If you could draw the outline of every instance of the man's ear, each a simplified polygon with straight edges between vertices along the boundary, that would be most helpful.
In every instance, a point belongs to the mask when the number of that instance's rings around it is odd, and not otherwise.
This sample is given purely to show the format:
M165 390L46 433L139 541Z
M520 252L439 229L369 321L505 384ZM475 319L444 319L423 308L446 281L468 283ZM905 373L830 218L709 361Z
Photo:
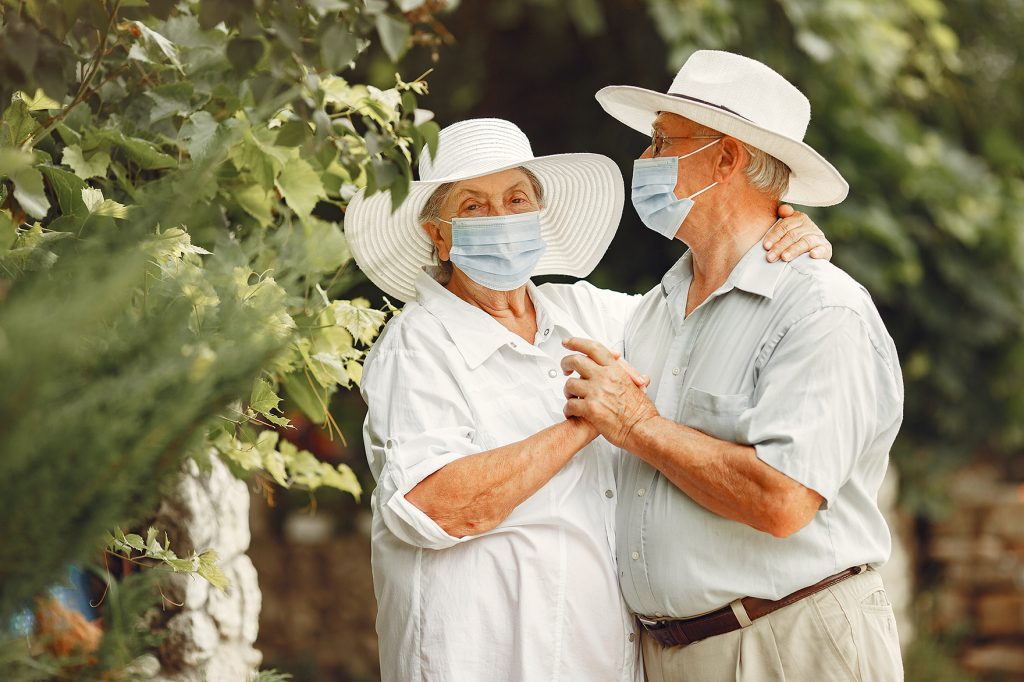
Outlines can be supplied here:
M438 223L432 221L421 223L421 227L434 245L437 250L439 260L446 261L450 259L450 253L448 245L445 242Z
M741 142L731 137L725 136L719 146L717 165L715 169L715 180L721 183L726 183L739 171L744 167L748 160L749 154L744 148Z

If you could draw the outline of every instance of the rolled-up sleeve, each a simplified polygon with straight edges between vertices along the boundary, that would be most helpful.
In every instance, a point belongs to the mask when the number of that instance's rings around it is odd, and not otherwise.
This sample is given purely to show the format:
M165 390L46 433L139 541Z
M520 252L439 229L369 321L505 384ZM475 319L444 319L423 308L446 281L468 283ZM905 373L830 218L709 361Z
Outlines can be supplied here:
M363 430L367 458L377 482L375 494L375 512L380 514L387 528L399 539L414 546L432 549L442 549L467 540L450 535L426 514L407 499L406 495L422 481L451 462L483 450L474 440L476 435L468 407L451 375L433 354L399 349L379 349L367 366L361 390L369 408Z
M856 311L841 307L830 307L815 312L793 324L770 351L759 373L751 407L740 416L738 432L741 442L754 446L759 459L823 497L828 506L849 478L858 458L884 430L902 416L902 391L898 371Z

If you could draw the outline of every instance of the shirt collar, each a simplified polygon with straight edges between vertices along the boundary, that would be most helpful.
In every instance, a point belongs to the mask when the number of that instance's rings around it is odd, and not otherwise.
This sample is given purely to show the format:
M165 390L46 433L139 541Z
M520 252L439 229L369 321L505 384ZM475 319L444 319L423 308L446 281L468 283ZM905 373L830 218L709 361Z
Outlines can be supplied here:
M784 261L780 260L773 263L767 261L765 252L759 240L744 255L733 269L726 281L719 289L717 293L724 293L735 288L770 299L772 298L779 278L785 266ZM688 250L664 276L661 283L663 295L667 297L677 288L683 285L689 285L693 278L692 252Z
M554 298L548 296L531 281L527 283L527 289L537 311L537 318L538 332L542 335L545 329L555 327L562 329L567 337L578 337L589 338L593 335L588 333L579 325L578 320L555 302Z
M692 258L692 252L688 249L683 255L666 273L663 277L661 283L663 295L667 297L677 288L682 285L688 286L693 279Z
M415 284L418 294L417 302L439 320L471 369L478 367L500 348L507 345L525 354L542 354L544 353L508 330L487 313L454 295L427 273L422 271L417 277ZM572 317L550 299L542 294L532 282L527 282L527 289L536 310L539 338L543 338L543 330L552 326L560 327L573 336L586 336Z
M750 293L770 299L774 296L774 292L778 281L786 266L785 262L780 259L774 263L768 262L764 248L759 240L746 253L730 274L727 282L731 282L734 287Z

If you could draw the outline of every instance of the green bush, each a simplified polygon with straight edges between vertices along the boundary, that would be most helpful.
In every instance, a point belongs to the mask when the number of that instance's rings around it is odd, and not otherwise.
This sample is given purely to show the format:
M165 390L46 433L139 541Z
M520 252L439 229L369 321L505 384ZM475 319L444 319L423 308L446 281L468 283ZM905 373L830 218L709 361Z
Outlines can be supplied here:
M5 418L0 430L0 538L0 620L60 575L67 564L100 549L106 531L145 516L184 458L223 457L239 475L252 473L285 486L334 487L359 496L359 482L347 465L332 466L297 448L266 427L289 428L279 408L283 394L316 423L335 428L327 406L333 392L359 381L361 361L387 315L344 295L358 280L340 226L344 206L359 187L390 192L396 205L405 196L415 156L425 144L436 145L438 127L416 103L427 83L398 79L386 90L349 82L342 76L375 40L396 60L430 18L425 9L405 16L392 2L190 1L78 0L74 2L1 0L0 5L0 102L5 102L0 126L0 406Z

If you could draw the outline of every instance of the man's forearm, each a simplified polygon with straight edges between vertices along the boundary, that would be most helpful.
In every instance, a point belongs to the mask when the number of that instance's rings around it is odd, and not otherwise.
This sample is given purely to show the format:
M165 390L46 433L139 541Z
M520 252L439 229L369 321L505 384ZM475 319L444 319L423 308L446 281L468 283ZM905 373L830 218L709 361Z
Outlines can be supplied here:
M449 534L455 537L480 534L496 527L519 505L551 479L573 456L594 438L592 428L574 419L553 425L521 441L453 461L425 479L406 495L406 499L424 512Z
M753 447L720 440L662 417L655 417L635 426L625 443L625 448L660 471L675 485L697 503L714 513L779 537L789 536L808 523L820 504L821 497L759 460Z

